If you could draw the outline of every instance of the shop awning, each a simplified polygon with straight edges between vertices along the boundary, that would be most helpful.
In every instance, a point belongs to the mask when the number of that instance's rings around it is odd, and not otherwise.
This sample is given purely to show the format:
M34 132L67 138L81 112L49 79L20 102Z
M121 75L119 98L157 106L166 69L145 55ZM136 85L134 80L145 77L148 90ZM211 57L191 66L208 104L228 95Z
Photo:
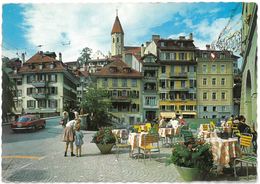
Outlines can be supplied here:
M161 111L160 116L167 118L169 118L176 117L176 116L175 112L162 112Z

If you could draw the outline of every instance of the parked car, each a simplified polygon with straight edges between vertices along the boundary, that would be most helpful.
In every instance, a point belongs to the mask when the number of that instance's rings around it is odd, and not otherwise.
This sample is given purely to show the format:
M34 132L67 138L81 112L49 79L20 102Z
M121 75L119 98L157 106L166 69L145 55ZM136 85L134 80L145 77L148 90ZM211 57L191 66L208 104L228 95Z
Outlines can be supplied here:
M45 128L46 124L46 121L43 119L42 119L35 115L24 115L15 120L15 122L11 124L11 127L14 132L16 132L18 130L30 130L35 131L39 128Z

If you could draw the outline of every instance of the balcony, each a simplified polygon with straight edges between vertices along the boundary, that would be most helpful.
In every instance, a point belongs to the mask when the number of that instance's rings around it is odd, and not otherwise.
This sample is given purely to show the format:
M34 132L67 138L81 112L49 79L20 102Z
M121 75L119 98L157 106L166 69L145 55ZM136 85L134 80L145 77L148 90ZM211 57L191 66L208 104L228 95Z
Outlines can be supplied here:
M130 103L131 102L131 98L127 96L112 96L111 99L112 102L121 102Z
M178 88L174 87L175 88L171 88L171 91L189 91L189 88L187 87Z
M46 81L40 80L42 81L32 81L32 85L36 87L45 87L47 85L47 81Z
M157 77L148 76L144 76L143 80L144 78L144 81L149 82L156 82L157 81Z
M171 73L170 76L172 78L187 78L188 76L187 72L183 72L181 73Z
M44 99L48 96L47 95L46 93L33 93L32 96L33 98L38 99Z

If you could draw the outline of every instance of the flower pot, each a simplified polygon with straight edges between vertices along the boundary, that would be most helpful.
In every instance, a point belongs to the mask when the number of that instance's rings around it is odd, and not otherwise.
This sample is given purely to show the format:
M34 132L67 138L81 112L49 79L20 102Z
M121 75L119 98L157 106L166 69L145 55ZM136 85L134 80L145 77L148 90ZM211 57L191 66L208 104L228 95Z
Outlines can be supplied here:
M202 174L201 170L197 168L182 167L175 165L174 165L181 177L186 181L196 181L201 180L203 175Z
M110 153L114 144L96 144L102 154L105 154Z

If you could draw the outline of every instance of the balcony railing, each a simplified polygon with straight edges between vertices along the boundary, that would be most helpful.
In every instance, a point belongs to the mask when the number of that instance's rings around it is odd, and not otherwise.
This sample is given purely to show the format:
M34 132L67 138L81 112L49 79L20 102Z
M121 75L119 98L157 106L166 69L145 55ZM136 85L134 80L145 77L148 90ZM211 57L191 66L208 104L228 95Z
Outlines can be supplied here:
M38 99L44 99L48 96L47 95L46 93L33 93L32 96L33 98Z
M170 91L189 91L189 88L187 87L181 87L179 88L175 87L170 89L172 90Z
M187 78L188 76L187 72L184 72L180 73L172 73L171 72L170 77L175 78Z
M128 96L112 96L111 99L112 102L129 102L130 103L131 102L131 98Z
M42 80L40 81L32 81L32 85L36 87L45 87L47 85L47 81Z

